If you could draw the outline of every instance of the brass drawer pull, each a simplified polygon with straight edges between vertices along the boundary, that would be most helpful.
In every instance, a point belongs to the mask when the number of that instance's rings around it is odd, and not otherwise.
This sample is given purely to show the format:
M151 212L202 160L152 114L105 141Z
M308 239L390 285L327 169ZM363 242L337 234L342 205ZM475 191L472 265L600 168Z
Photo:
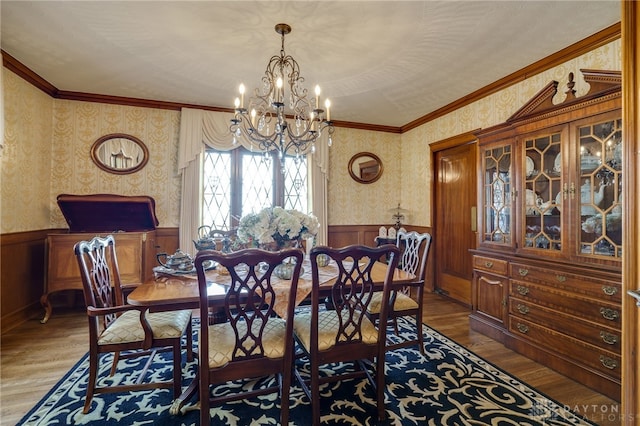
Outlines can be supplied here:
M516 288L517 292L521 295L526 295L530 292L529 291L528 287L523 286L519 285Z
M618 343L618 337L614 334L604 331L600 331L600 336L604 342L610 345L614 345L614 344Z
M488 261L486 262L485 263L485 267L490 268L494 267L493 266L493 262Z
M518 304L517 307L518 312L524 315L528 314L529 313L529 309L526 305Z
M609 296L613 296L613 295L617 294L618 290L616 287L612 286L602 286L602 289L603 293Z
M612 358L602 355L600 355L600 361L604 367L605 367L612 370L617 368L618 364L616 360Z
M567 277L562 275L556 275L556 277L557 281L562 283L566 281Z
M518 330L522 333L528 333L529 329L525 324L518 323L516 326Z
M608 308L600 308L600 312L603 317L608 320L617 320L619 317L619 312L616 310Z
M524 268L519 268L519 270L518 271L520 276L524 277L524 276L528 275L528 269Z

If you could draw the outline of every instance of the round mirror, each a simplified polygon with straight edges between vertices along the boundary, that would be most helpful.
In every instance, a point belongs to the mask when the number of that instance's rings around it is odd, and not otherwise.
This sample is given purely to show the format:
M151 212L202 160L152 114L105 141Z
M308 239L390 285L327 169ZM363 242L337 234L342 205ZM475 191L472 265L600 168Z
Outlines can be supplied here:
M348 166L348 170L350 175L355 181L366 184L376 182L382 174L383 166L379 157L372 153L366 152L362 152L353 156L350 160Z
M139 139L130 135L117 133L106 135L96 140L91 149L91 158L98 167L108 172L118 174L126 174L133 173L142 169L147 163L149 156L148 150L144 143Z

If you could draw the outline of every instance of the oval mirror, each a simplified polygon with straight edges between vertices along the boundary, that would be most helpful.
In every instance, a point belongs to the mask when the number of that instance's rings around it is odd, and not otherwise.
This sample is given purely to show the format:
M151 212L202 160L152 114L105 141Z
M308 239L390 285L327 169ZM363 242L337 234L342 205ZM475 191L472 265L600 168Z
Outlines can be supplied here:
M362 152L353 156L350 160L348 166L348 170L350 175L355 181L366 184L376 182L382 174L383 166L379 157L372 153L368 152Z
M149 156L148 150L144 143L139 139L130 135L117 133L103 136L95 141L91 149L91 157L95 164L101 169L111 173L120 174L128 174L136 172L142 169L147 163Z

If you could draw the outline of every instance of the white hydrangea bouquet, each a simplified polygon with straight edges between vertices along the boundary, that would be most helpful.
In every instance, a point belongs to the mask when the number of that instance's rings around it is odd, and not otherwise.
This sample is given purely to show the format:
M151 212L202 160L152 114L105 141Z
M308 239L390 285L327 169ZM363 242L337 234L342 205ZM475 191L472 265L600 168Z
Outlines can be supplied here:
M249 246L266 247L275 247L278 249L289 246L302 240L315 237L319 229L319 223L316 217L311 214L305 214L296 210L287 210L281 207L275 207L271 208L266 208L257 213L251 213L241 218L237 232L239 241Z

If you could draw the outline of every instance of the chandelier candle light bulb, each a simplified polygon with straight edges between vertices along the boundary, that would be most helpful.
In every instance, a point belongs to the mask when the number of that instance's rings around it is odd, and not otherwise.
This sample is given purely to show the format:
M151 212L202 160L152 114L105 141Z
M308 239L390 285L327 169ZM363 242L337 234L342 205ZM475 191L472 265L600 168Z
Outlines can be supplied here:
M240 84L239 88L239 92L241 96L240 101L240 107L241 109L244 108L244 98L245 88L244 84Z
M326 99L325 101L326 115L326 119L329 123L331 121L330 116L330 109L331 103L329 99Z
M278 77L277 82L276 80L277 92L276 101L280 103L284 102L283 87L283 81L282 77Z

